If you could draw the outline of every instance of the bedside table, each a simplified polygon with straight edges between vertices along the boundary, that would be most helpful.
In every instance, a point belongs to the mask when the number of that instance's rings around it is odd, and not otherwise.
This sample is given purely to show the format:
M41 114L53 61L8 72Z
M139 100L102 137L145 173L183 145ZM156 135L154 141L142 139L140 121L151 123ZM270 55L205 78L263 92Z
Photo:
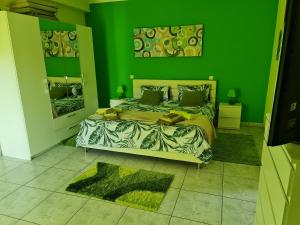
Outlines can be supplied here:
M118 105L122 104L122 103L126 101L123 99L110 99L110 107L112 108L117 106Z
M220 102L219 107L218 127L218 128L235 129L240 129L241 113L242 109L242 105L241 103L237 103L233 105L231 105L227 103L221 103Z

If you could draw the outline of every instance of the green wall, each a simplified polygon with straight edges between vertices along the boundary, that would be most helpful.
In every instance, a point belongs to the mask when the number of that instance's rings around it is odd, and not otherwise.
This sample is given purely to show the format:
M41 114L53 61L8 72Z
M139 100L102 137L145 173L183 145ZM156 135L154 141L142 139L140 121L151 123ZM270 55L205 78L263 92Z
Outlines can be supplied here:
M277 1L271 0L249 0L245 1L233 0L224 1L166 0L138 0L131 1L99 4L91 4L91 11L86 18L86 23L93 28L95 54L99 97L101 106L107 105L110 97L116 97L116 86L125 84L127 88L126 96L132 96L132 84L128 74L134 74L135 78L156 79L207 79L209 75L213 75L218 82L217 101L227 101L226 92L231 88L237 88L240 94L240 100L243 104L242 120L249 122L263 122L263 117L274 35ZM133 50L133 28L140 27L196 24L194 23L204 23L204 51L202 57L177 58L135 58Z
M46 59L45 57L45 62L47 74L49 76L61 77L65 76L76 77L80 77L81 75L80 64L79 58L63 57L47 57ZM43 31L49 30L68 31L72 31L76 30L76 25L72 24L44 19L40 18L39 20L40 26L40 30Z

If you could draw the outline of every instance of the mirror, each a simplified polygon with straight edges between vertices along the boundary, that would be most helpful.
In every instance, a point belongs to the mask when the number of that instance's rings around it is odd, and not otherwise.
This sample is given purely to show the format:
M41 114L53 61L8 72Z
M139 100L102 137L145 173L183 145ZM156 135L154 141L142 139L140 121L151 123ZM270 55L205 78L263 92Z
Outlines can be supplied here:
M84 108L83 87L82 82L82 78L78 77L70 77L64 76L66 77L48 77L48 84L50 96L53 115L53 118L57 118L64 115L71 113Z
M50 96L53 115L53 118L58 118L62 116L84 108L83 89L80 64L78 40L78 37L76 29L76 25L44 19L40 19L41 41L44 53L45 65L48 80L48 84Z

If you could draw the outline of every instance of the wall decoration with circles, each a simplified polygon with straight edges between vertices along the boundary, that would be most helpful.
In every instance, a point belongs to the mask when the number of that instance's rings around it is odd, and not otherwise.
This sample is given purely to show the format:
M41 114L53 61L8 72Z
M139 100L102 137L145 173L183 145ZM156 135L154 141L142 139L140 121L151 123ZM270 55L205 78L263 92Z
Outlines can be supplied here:
M42 44L44 52L44 56L47 57L79 57L78 38L77 32L75 31L61 31L49 30L47 31L41 31Z
M134 45L135 57L193 57L202 56L203 50L202 46L203 44L203 24L196 24L198 25L175 26L164 27L142 28L134 28Z

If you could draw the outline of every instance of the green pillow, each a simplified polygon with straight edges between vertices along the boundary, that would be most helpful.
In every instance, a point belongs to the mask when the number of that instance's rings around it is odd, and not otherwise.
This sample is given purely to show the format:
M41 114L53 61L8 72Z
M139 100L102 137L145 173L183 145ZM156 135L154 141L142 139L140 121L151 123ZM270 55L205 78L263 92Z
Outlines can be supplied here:
M180 106L203 106L205 103L205 93L202 91L184 91L182 97L181 101L179 103Z
M141 104L150 105L159 105L163 97L163 92L161 91L155 91L149 90L145 90L143 93L142 98L141 96L140 102Z
M50 92L50 97L51 99L55 99L58 100L63 98L67 96L67 89L64 87L51 87Z

